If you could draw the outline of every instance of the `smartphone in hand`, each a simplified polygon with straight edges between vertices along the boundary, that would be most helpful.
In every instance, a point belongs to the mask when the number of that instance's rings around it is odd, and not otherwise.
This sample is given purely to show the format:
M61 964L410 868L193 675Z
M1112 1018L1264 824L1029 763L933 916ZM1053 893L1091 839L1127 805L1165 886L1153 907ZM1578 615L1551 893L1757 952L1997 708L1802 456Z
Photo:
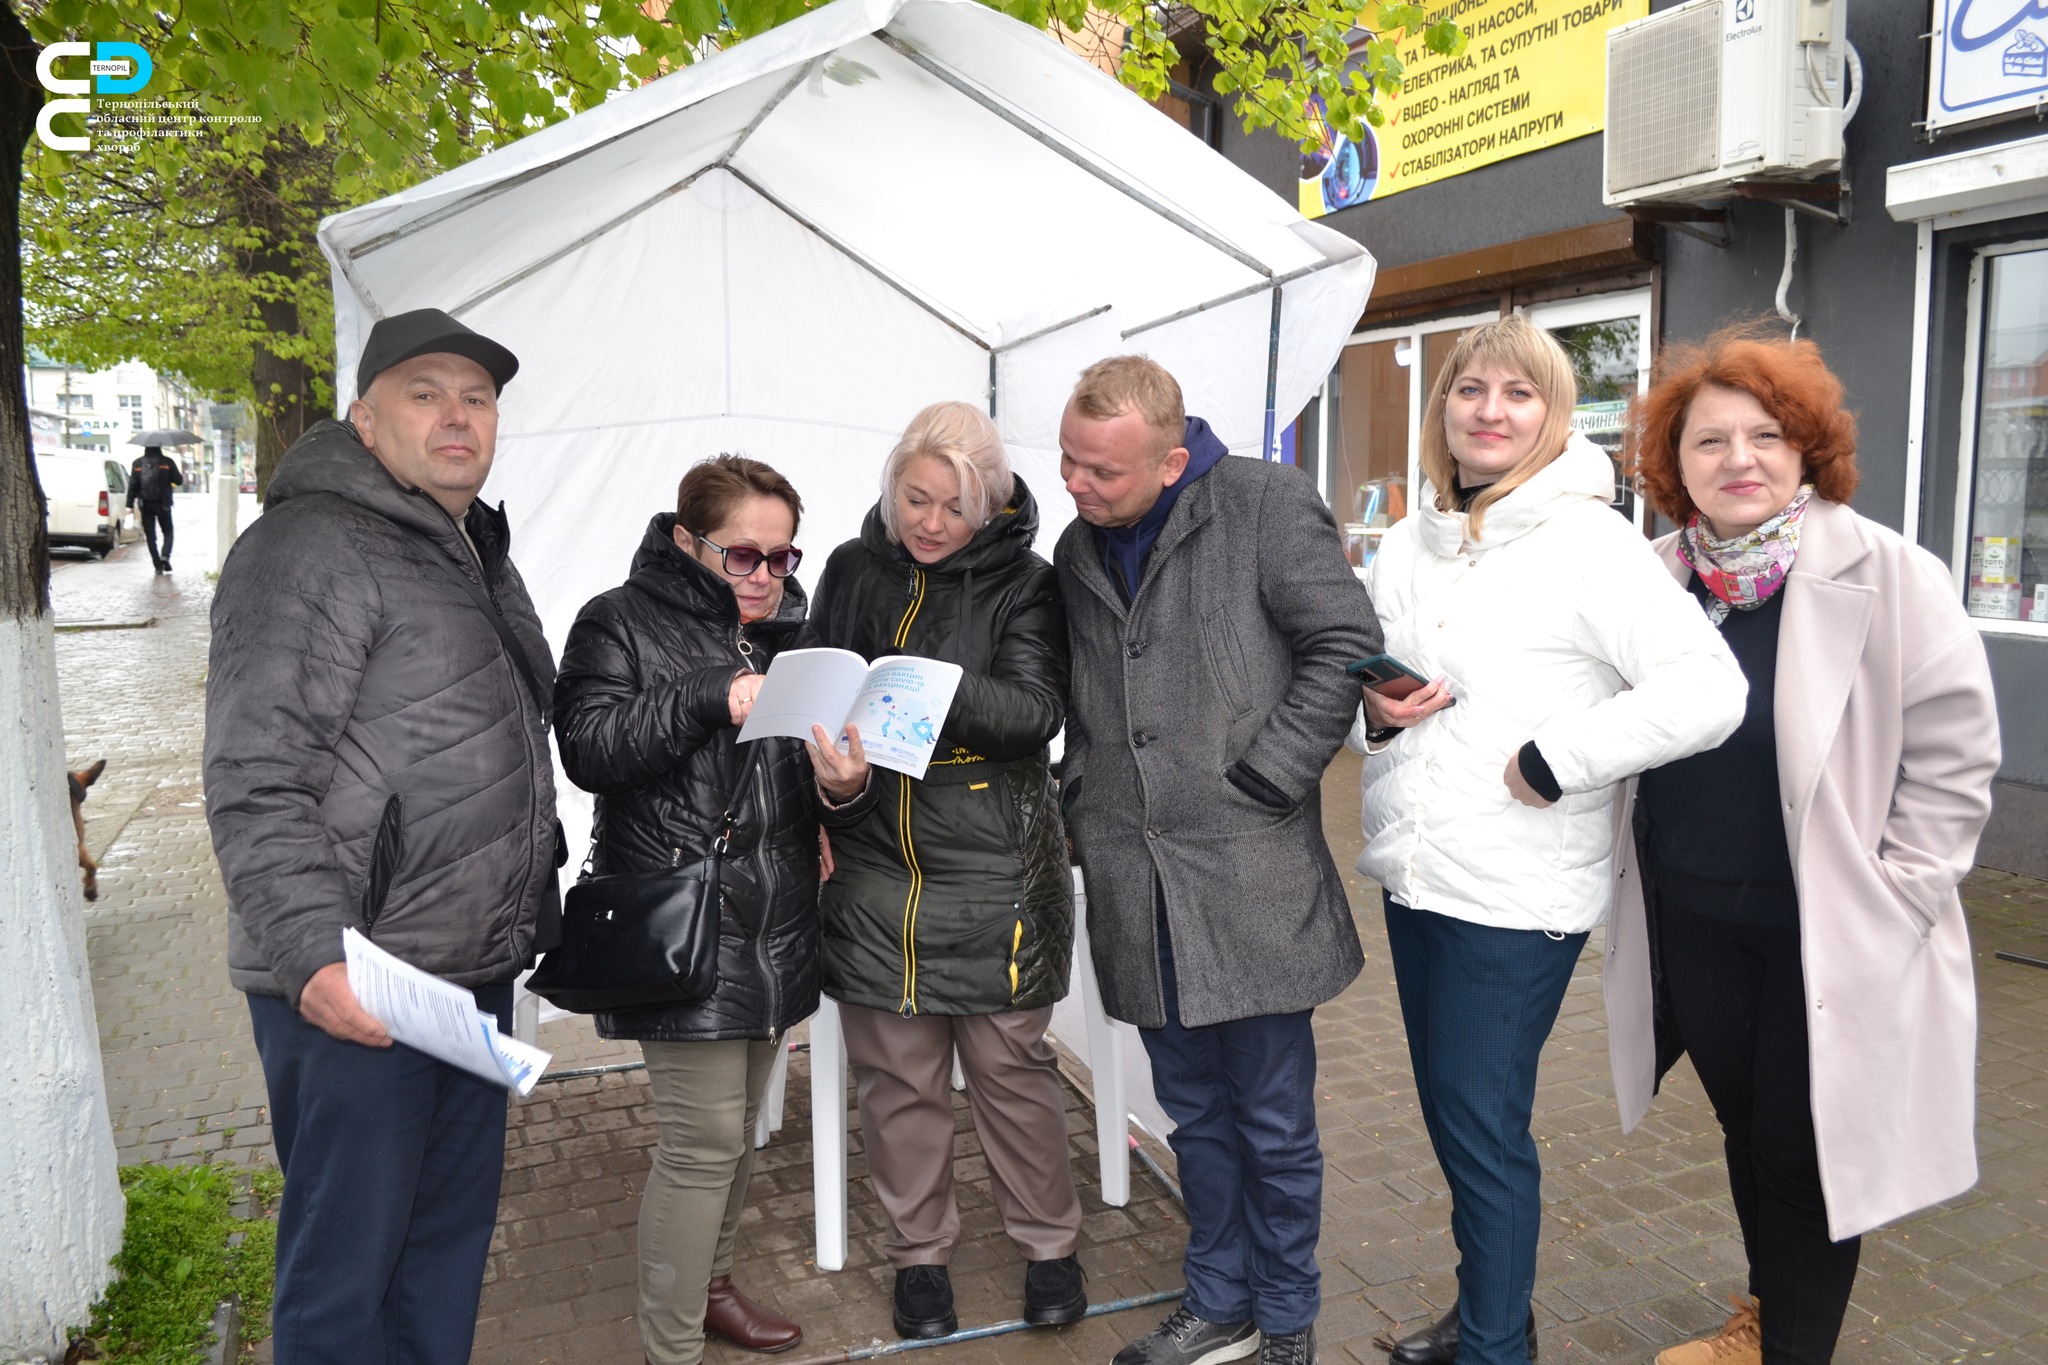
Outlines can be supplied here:
M1346 672L1360 680L1362 685L1385 697L1398 701L1428 686L1430 680L1388 655L1381 654L1347 665Z

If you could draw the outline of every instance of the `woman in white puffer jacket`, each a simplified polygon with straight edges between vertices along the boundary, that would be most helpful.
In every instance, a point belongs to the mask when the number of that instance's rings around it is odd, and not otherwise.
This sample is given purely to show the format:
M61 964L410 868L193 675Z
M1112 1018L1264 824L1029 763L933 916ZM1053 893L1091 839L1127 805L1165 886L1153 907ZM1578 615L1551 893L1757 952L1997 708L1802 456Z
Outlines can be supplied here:
M1451 1191L1461 1298L1443 1320L1397 1344L1396 1365L1524 1363L1535 1351L1530 1303L1540 1211L1540 1172L1530 1126L1538 1057L1588 932L1608 917L1621 781L1722 742L1741 720L1747 687L1732 654L1634 527L1611 507L1615 474L1607 454L1569 429L1576 391L1569 359L1549 334L1513 316L1464 333L1433 384L1422 424L1425 488L1414 513L1387 534L1367 576L1390 656L1434 682L1400 701L1367 690L1354 745L1363 749L1363 851L1357 866L1384 888L1389 940L1424 1120Z

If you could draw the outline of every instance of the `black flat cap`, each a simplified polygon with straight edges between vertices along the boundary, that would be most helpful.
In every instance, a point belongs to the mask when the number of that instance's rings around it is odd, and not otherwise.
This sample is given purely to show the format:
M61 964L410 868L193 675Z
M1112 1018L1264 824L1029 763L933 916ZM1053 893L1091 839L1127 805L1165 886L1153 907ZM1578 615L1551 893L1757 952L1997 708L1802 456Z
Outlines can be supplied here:
M405 360L430 353L447 353L467 357L486 369L499 393L517 372L519 361L506 347L468 328L443 310L424 308L385 318L375 323L363 351L358 367L357 396L362 396L380 373Z

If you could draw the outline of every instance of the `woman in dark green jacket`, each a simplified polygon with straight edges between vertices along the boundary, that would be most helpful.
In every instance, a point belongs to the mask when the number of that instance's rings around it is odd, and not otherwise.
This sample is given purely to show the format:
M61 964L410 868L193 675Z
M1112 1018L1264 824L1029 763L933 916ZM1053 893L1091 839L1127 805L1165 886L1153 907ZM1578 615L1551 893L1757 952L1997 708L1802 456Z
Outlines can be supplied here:
M872 1179L891 1226L885 1250L896 1269L895 1327L907 1337L939 1337L957 1330L947 1266L960 1230L952 1189L951 1065L956 1049L1005 1228L1026 1258L1025 1319L1039 1325L1076 1321L1088 1304L1075 1252L1082 1217L1068 1162L1063 1093L1046 1033L1054 1003L1066 994L1073 931L1072 885L1046 747L1062 725L1069 667L1064 614L1053 567L1030 550L1038 513L1028 488L1013 477L995 423L971 404L948 402L929 406L913 420L885 466L882 496L858 537L835 550L820 581L808 629L812 642L876 656L915 655L957 663L965 671L924 780L877 772L878 799L865 820L831 834L836 870L822 891L824 991L839 1002Z

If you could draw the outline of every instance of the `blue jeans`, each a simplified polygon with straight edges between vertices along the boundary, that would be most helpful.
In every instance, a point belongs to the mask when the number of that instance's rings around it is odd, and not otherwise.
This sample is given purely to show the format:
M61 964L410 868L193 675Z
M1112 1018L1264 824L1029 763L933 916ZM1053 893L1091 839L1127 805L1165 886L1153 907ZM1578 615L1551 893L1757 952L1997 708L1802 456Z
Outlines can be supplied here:
M1181 1026L1171 949L1162 932L1160 959L1166 1026L1139 1030L1151 1064L1155 1096L1177 1127L1168 1141L1176 1156L1190 1227L1184 1263L1184 1307L1204 1320L1231 1324L1252 1320L1267 1335L1302 1331L1317 1319L1321 1276L1315 1255L1320 1226L1323 1169L1314 1106L1316 1056L1309 1012L1257 1017L1194 1028Z
M1386 897L1387 932L1422 1115L1452 1196L1452 1229L1459 1255L1460 1365L1526 1365L1525 1332L1534 1280L1541 1211L1539 1160L1530 1128L1540 1051L1558 1013L1576 960L1588 936L1583 933L1553 938L1541 931L1498 928L1404 906Z
M508 1091L402 1045L383 1050L339 1041L309 1023L280 996L249 995L252 1024L266 1079L274 1138L285 1183L279 1219L273 1330L276 1365L457 1365L468 1361L503 1169ZM512 989L510 983L476 989L477 1002L509 1029Z

